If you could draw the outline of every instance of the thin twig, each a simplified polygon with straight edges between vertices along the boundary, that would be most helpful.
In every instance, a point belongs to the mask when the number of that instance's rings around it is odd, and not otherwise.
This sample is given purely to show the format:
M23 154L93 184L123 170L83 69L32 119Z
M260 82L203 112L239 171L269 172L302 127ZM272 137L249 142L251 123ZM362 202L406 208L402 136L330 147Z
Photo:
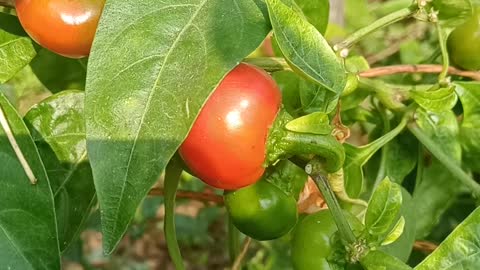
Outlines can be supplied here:
M379 67L370 69L359 73L359 76L367 78L384 76L402 73L438 73L442 72L442 65L424 64L419 65L396 65ZM480 71L466 71L458 69L453 67L449 67L448 72L449 74L461 76L470 78L476 80L480 80Z
M9 8L15 8L15 5L14 0L0 0L0 6L1 6Z
M15 138L8 122L5 114L2 107L0 105L0 124L2 127L20 163L23 168L26 175L32 184L36 184L37 180L33 172L21 150Z
M223 197L219 195L207 193L196 192L188 191L184 191L178 190L176 194L177 199L178 198L186 198L200 201L205 202L212 202L219 205L223 205L224 203ZM152 196L164 196L164 190L161 188L154 188L150 190L149 195Z
M415 241L413 248L416 250L421 251L428 254L433 252L433 251L439 246L431 242L425 241Z
M237 258L236 258L231 270L237 270L241 269L242 262L247 252L251 242L251 238L250 237L246 237L243 244L242 249L240 253Z

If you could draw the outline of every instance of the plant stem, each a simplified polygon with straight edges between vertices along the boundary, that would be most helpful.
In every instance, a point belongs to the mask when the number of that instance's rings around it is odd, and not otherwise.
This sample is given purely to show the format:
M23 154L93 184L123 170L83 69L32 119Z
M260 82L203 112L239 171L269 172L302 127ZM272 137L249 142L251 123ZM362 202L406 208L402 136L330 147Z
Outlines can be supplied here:
M442 69L439 75L438 79L440 84L442 84L445 82L449 67L449 58L446 44L447 42L444 31L438 22L436 24L436 28L438 36L440 47L442 58Z
M401 102L407 98L405 90L402 92L403 89L394 89L394 87L380 80L376 80L364 78L359 79L359 88L361 88L372 91L374 92L376 97L383 105L389 109L394 110L401 110L405 108L405 105Z
M480 196L480 185L459 167L457 162L444 153L442 149L438 147L436 143L432 140L414 123L410 123L408 126L409 129L414 135L442 164L459 180L471 190L474 197L479 198Z
M376 67L361 72L357 75L364 78L371 78L391 75L405 73L441 73L443 69L443 65L425 64L403 64L401 65L396 65ZM292 71L288 64L283 58L277 57L260 57L258 58L244 58L244 62L258 66L269 72L275 72L285 70ZM450 74L455 75L472 78L471 79L480 81L480 72L476 71L467 71L458 69L450 66L447 71Z
M373 188L374 191L380 182L385 178L386 170L387 155L389 150L388 143L382 147L381 152L381 159L380 164L376 178ZM390 130L390 121L388 118L387 112L384 107L380 104L378 104L377 108L380 113L384 127L383 128L383 134L387 134Z
M341 237L349 244L354 244L356 241L354 234L342 212L343 211L340 206L333 192L330 187L328 180L322 169L323 165L319 160L313 158L306 167L306 171L312 178L321 192L326 202L340 233Z
M9 8L15 8L15 4L14 0L0 0L0 6L1 6Z
M0 105L0 125L3 129L7 138L19 161L26 175L30 181L31 184L33 185L37 183L37 179L34 174L20 147L17 142L12 130L11 129L6 116L4 112L2 107Z
M232 264L234 263L240 252L239 247L240 249L239 237L240 235L238 229L234 226L232 221L230 217L227 214L228 228L228 246L230 259Z
M243 259L245 256L251 243L251 239L252 240L250 237L246 237L242 247L242 249L240 253L235 260L235 261L232 267L232 270L240 270L241 268L242 263Z
M401 20L409 17L413 15L416 10L417 6L411 6L409 7L400 9L381 18L365 27L358 30L349 36L348 38L334 46L334 51L340 51L343 49L347 49L349 48L367 35L381 28L385 27Z
M189 191L181 190L177 190L176 194L176 198L183 198L195 200L203 202L211 202L219 205L223 205L224 203L223 196L215 194L210 193L198 192ZM161 188L152 188L148 194L150 196L165 196L165 190Z
M414 190L417 190L420 185L423 178L424 168L424 147L420 142L418 145L417 170L416 171L415 187Z
M378 67L367 70L359 73L359 77L370 78L391 75L403 73L441 73L443 69L442 65L425 64L411 65L406 64L402 65L397 65ZM480 81L480 72L476 71L467 71L456 69L458 68L450 67L449 66L448 71L449 74L468 77L474 80Z
M175 219L175 198L176 192L178 188L179 183L181 174L183 170L181 164L180 158L176 154L170 161L167 165L165 172L165 208L164 231L167 247L168 252L176 269L180 270L184 270L185 268L181 254L178 244L176 236Z

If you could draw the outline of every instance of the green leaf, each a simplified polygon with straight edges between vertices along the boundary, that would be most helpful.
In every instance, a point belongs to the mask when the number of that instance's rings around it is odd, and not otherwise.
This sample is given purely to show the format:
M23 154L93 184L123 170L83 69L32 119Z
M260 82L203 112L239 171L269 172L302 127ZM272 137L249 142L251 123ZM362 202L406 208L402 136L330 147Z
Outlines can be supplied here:
M0 175L1 188L0 193L0 265L5 269L45 270L54 269L60 269L60 257L57 236L57 229L53 196L45 170L34 143L27 128L18 114L4 96L0 93L0 107L6 116L9 125L18 145L37 180L36 184L32 185L6 136L5 130L0 127Z
M438 223L443 213L454 203L461 191L462 186L442 164L437 159L432 159L429 165L424 168L420 183L413 193L413 199L415 207L416 217L416 232L415 234L417 239L423 239L428 236L431 231Z
M330 113L335 109L338 103L339 95L338 93L334 93L328 90L322 86L300 78L299 85L300 101L301 99L302 108L305 114L316 112Z
M457 102L457 96L454 91L455 87L453 85L449 87L445 87L433 90L424 91L418 90L413 90L410 92L412 97L415 101L419 105L426 110L434 112L441 112L445 111L450 110L454 107Z
M348 144L344 144L346 156L344 170L345 187L348 195L352 198L358 198L363 188L363 167L367 162L377 151L394 138L402 131L406 124L403 120L399 125L383 136L372 142L366 145L359 147Z
M339 94L330 91L320 85L311 82L290 71L283 71L279 72L275 72L273 75L281 90L282 90L283 102L287 111L293 116L297 116L317 112L330 113L335 109L338 102Z
M463 150L464 163L468 164L470 168L476 171L480 171L480 164L477 159L480 155L480 134L479 130L480 124L480 84L477 82L456 82L456 91L461 101L463 109L463 119L460 128L460 140Z
M303 189L308 178L308 176L305 171L305 170L299 167L287 159L286 160L282 160L273 166L267 169L265 176L265 180L273 184L279 188L283 191L289 196L291 196L298 200L299 196Z
M401 189L399 185L390 181L387 176L378 186L375 190L369 202L365 217L365 225L369 234L374 236L378 236L383 242L383 237L390 232L392 228L398 220L402 203L402 196Z
M33 71L37 77L47 89L54 93L67 89L75 89L84 90L85 86L86 72L86 60L82 59L72 59L61 56L46 49L40 49L35 57L30 64Z
M379 247L379 249L405 262L407 261L410 256L411 251L415 241L416 221L415 210L416 205L414 205L411 194L402 187L402 204L400 212L401 216L405 219L405 225L402 233L398 239L394 242L388 245Z
M391 231L386 237L381 244L382 246L391 244L392 243L396 241L403 233L405 226L405 220L403 216L400 216L400 218L397 222L396 224Z
M427 162L423 160L420 161L427 164L419 164L424 167L420 183L417 183L413 194L413 198L415 205L417 220L416 227L416 238L421 239L427 236L431 230L438 222L441 216L454 201L461 190L462 186L458 180L454 178L450 172L437 159L433 158ZM458 138L458 125L455 114L451 111L448 111L438 114L419 109L415 115L416 121L418 125L430 139L434 141L439 148L455 162L460 163L461 157L461 147Z
M466 21L472 14L472 5L470 0L433 0L425 9L429 11L431 6L436 11L438 11L438 18L441 25L445 27L453 28L460 25Z
M344 89L346 82L346 74L335 54L327 42L314 26L309 23L304 17L295 7L293 0L266 0L274 33L279 46L284 56L291 66L309 79L323 86L333 92L339 94Z
M307 19L321 34L325 34L329 20L329 11L330 5L329 0L294 0L300 8Z
M282 102L286 111L291 115L295 117L303 114L301 100L300 101L299 85L299 81L303 79L293 72L289 71L280 71L272 74L272 75L280 89L282 93Z
M287 123L285 126L286 129L294 132L305 133L309 133L313 134L324 135L331 134L332 128L329 123L329 119L327 114L319 112L315 113L312 113L295 119Z
M103 241L106 252L111 253L125 232L138 206L186 136L202 105L224 76L263 41L270 29L258 2L227 0L169 0L160 2L155 0L137 1L111 0L106 3L98 29L88 65L85 107L87 138L87 146L102 214Z
M395 138L386 145L384 149L387 150L382 154L385 154L385 174L394 182L401 184L406 176L415 168L417 162L418 150L418 143L415 137L408 132L404 132Z
M409 270L413 269L398 259L381 251L377 250L370 251L362 258L360 260L361 265L367 270Z
M477 269L480 264L480 208L477 209L459 225L455 229L440 245L435 251L428 256L425 260L415 267L416 270L430 269L441 270L468 269Z
M0 12L0 83L4 83L13 77L13 76L30 62L36 54L32 41L29 37L24 35L18 28L21 27L16 16L15 16Z
M91 169L87 159L84 116L84 93L79 91L65 91L46 99L32 108L26 115L24 119L38 148L41 157L45 166L53 190L58 226L60 247L63 252L77 236L90 213L92 207L95 203L95 189Z
M444 153L451 157L459 163L461 159L461 148L458 137L459 129L457 120L455 114L451 111L447 111L440 113L431 112L418 108L415 114L416 123L431 139L437 143L437 146L441 148Z

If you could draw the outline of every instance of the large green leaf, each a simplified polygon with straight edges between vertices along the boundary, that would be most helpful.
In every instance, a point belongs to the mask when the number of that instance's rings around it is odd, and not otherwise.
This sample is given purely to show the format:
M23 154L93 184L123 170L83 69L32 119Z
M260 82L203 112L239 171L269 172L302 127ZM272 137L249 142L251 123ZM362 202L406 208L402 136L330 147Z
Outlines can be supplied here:
M72 59L61 56L46 49L41 49L37 52L37 56L32 61L30 65L34 73L47 89L54 93L67 89L76 89L83 90L85 86L87 60L81 59Z
M290 71L283 71L279 72L275 72L273 75L281 90L283 95L283 102L287 111L293 116L297 116L317 112L329 113L334 110L338 102L339 94L330 91L320 85L314 83L306 80L298 75Z
M431 7L434 11L438 11L438 15L439 21L444 27L453 28L460 25L466 21L472 14L472 5L470 0L433 0L425 9L429 11Z
M385 165L384 163L385 170L385 174L393 181L397 183L401 184L406 176L415 168L417 162L418 150L418 143L414 136L408 132L404 132L395 138L385 146L383 154L385 154Z
M387 177L377 186L369 202L365 217L365 224L368 234L379 237L380 241L383 241L383 237L391 230L399 218L399 216L402 204L402 193L399 185L390 181L391 180Z
M422 109L418 109L415 114L416 123L430 139L436 142L443 152L459 163L461 159L461 146L458 139L459 129L457 120L455 114L451 111L447 111L439 113L430 112Z
M106 2L88 65L85 111L86 115L87 146L102 215L103 241L106 252L112 252L126 230L138 206L186 136L202 105L224 76L263 41L270 30L260 1L244 0L177 0L155 1L112 0Z
M457 96L454 91L455 87L450 85L449 87L437 88L439 89L425 91L421 90L413 90L410 92L412 97L415 101L417 103L423 108L435 112L441 112L445 111L450 110L454 107L457 101Z
M5 269L40 270L60 269L60 257L57 236L57 229L54 205L53 194L44 168L34 143L27 128L18 114L4 96L0 93L0 106L7 118L11 130L16 139L16 141L35 177L38 181L35 185L31 184L7 137L4 129L0 127L0 186L0 268Z
M415 267L416 270L430 269L441 270L472 269L477 269L480 264L480 208L478 208L469 215L440 245L435 251L428 256L425 260Z
M452 204L456 199L461 190L461 185L443 165L438 160L433 159L425 167L422 174L420 183L415 190L413 194L413 199L415 207L416 217L416 239L424 239L438 223L442 215Z
M361 265L367 270L406 270L413 269L401 261L397 258L390 255L379 250L370 251L362 258L360 260Z
M5 13L0 12L0 83L4 83L10 79L19 71L31 61L36 54L32 40L20 29L22 29L16 17Z
M463 109L463 119L460 128L460 140L463 150L464 162L472 169L476 171L480 171L480 164L477 159L480 155L480 134L479 130L480 124L480 83L476 82L456 82L456 91L461 101Z
M295 1L301 9L307 19L321 34L325 34L329 20L329 11L330 5L329 0L295 0Z
M346 81L346 74L335 54L328 43L313 25L309 23L293 0L266 0L274 33L280 49L291 66L309 79L323 86L334 93L341 93L345 87Z
M415 189L413 196L417 218L416 225L416 236L418 240L427 236L431 230L438 222L441 216L454 201L461 190L462 186L458 180L436 159L432 157L429 161L422 160L420 166L424 167L422 174L419 178L420 182ZM458 125L454 112L448 111L438 114L421 110L417 110L416 117L416 121L418 125L442 150L446 154L452 158L455 162L460 162L461 156L461 148L458 139Z
M24 118L27 125L37 146L51 183L54 196L58 226L60 249L64 250L78 234L90 211L95 202L95 191L91 169L87 160L84 115L84 93L79 91L65 91L50 97L33 107Z

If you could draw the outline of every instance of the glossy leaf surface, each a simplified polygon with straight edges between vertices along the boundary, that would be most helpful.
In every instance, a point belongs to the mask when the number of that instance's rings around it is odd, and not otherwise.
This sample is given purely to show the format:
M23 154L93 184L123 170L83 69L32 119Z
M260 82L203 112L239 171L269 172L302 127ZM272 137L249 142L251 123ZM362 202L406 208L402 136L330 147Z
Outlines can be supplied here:
M60 257L57 236L57 227L54 206L53 194L43 165L34 142L21 118L4 96L0 94L0 106L7 118L10 128L37 181L36 185L32 185L6 136L5 130L0 128L0 176L1 189L0 194L0 266L5 269L46 270L60 269Z
M346 77L345 72L335 54L327 42L314 26L307 21L293 0L267 0L270 19L277 42L283 54L292 67L311 80L325 87L329 90L338 94L344 89L346 82Z
M431 269L442 270L467 269L477 269L480 264L480 208L478 208L473 212L441 243L439 247L422 262L414 268L417 270Z
M131 1L114 0L106 2L88 65L85 108L86 117L87 146L102 214L103 240L105 251L111 253L126 230L138 206L186 136L202 105L224 76L229 71L260 44L270 30L264 16L264 7L260 1L206 0Z
M365 225L368 232L372 235L383 237L390 231L398 220L402 202L402 193L399 185L390 181L388 177L381 182L375 190L370 200L365 217Z
M19 71L31 61L36 54L32 41L24 32L20 24L15 16L0 12L0 83L4 83L10 79Z

